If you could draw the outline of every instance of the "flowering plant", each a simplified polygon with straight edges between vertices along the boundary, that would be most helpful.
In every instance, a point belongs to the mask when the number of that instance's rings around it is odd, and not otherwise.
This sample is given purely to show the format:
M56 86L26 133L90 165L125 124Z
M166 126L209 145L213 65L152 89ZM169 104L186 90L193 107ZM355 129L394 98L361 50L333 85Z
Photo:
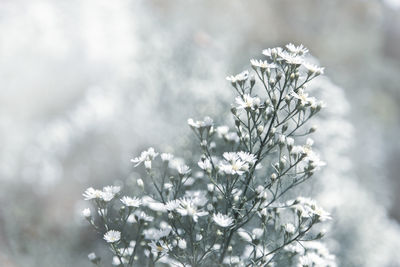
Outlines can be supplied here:
M324 165L312 148L313 140L307 137L317 129L305 123L322 109L323 103L305 93L307 84L322 73L324 69L305 62L306 47L290 44L283 48L266 49L262 52L268 60L250 60L255 76L246 71L234 76L227 77L237 94L231 110L234 120L234 127L216 126L210 117L197 121L189 118L188 123L199 141L202 155L196 166L188 166L181 160L168 153L159 153L150 148L131 160L135 167L144 166L146 179L137 179L139 195L132 197L122 195L120 187L108 186L100 190L89 188L84 194L85 199L93 201L98 216L92 216L90 209L84 209L83 214L94 228L102 234L113 254L113 264L119 266L130 266L147 263L152 266L159 262L172 266L315 266L335 266L334 258L318 240L325 234L315 226L331 217L312 200L304 197L288 198L289 191L308 180L320 166ZM92 252L88 258L94 263L100 266L100 259Z

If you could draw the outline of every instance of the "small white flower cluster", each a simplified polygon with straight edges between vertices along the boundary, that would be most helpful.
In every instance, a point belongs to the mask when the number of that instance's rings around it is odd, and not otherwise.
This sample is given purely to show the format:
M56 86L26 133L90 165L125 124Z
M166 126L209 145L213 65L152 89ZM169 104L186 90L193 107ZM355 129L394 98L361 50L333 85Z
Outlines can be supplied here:
M289 245L285 247L285 253L288 258L294 258L295 262L297 262L296 267L322 266L331 267L336 267L337 265L335 261L335 256L329 253L329 252L325 245L320 242L314 241L310 241L304 244L294 243Z
M311 199L302 197L298 197L297 199L290 204L288 203L295 211L301 218L313 218L318 221L322 222L331 219L330 214L317 205L315 201Z
M192 160L188 163L168 153L159 153L150 148L131 160L135 167L144 164L143 178L137 179L138 191L136 196L119 196L120 187L106 187L102 190L87 189L83 195L96 206L100 220L93 219L90 209L83 210L82 214L97 231L104 232L104 239L113 253L112 264L122 266L154 265L157 261L170 266L334 266L334 259L318 241L325 234L316 230L314 226L332 217L311 199L300 197L288 201L291 190L309 179L318 168L324 165L312 148L314 142L307 136L316 131L315 127L308 128L308 120L320 111L324 105L306 92L306 85L313 79L323 73L323 69L309 64L304 60L308 51L305 47L290 44L283 48L264 49L265 60L251 60L255 75L251 75L248 71L227 77L238 94L231 110L234 120L234 127L223 125L214 127L214 121L208 117L198 121L189 118L188 123L198 139L201 152L200 159ZM93 254L88 257L96 265L100 260Z

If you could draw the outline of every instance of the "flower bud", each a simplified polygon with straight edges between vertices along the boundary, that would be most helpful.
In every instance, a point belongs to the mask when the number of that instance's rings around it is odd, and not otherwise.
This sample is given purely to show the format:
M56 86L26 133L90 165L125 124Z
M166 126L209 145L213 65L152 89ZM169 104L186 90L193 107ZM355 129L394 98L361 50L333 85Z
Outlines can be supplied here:
M237 119L235 119L235 123L236 127L239 127L240 125L240 121Z
M257 128L257 130L258 134L262 134L262 133L264 130L264 126L263 125L259 125Z
M267 144L267 148L271 148L274 144L273 140L270 140Z
M144 162L144 163L146 170L151 170L152 166L152 162L147 160Z
M281 158L279 164L279 169L282 170L284 169L286 162L287 161L283 158Z
M261 185L259 185L255 190L258 195L259 195L264 191L264 187Z
M82 212L82 215L87 219L91 217L91 212L89 208L85 208Z
M211 184L211 183L207 185L207 188L209 192L213 192L215 188L214 184Z
M187 244L185 240L184 239L180 239L178 242L178 247L181 249L186 249L187 248Z
M278 141L280 146L282 146L286 144L286 139L285 135L281 135L280 134L279 139Z
M286 122L282 127L282 133L283 133L288 129L288 125Z
M276 96L273 96L271 100L274 107L276 106L277 102L278 101Z
M269 135L271 137L275 134L276 130L275 126L274 128L273 126L270 130Z
M253 87L255 83L256 82L255 77L254 75L251 75L250 80L250 86Z
M144 183L142 179L137 179L137 185L142 188L144 187Z
M291 96L289 94L285 96L285 101L287 105L288 103L288 106L291 100Z
M269 78L269 84L272 86L274 86L275 82L276 82L275 79L271 78L270 80Z
M92 263L97 265L100 261L101 260L100 257L99 257L93 252L89 254L88 253L88 258Z
M207 140L202 140L200 144L201 148L205 149L207 146Z
M291 149L292 150L294 143L294 139L290 137L287 137L286 140L287 147L290 153Z

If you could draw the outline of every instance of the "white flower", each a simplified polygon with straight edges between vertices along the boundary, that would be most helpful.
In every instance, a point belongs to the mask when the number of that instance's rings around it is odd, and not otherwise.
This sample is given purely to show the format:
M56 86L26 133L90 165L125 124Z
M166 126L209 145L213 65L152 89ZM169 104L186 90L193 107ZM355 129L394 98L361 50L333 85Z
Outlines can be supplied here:
M107 202L113 199L117 193L118 194L120 191L120 187L118 186L107 186L103 188L103 190L102 199Z
M159 156L161 156L162 161L167 162L171 160L174 156L172 154L168 153L163 153Z
M287 64L292 65L298 66L302 64L303 64L304 60L303 57L299 56L295 54L289 53L285 51L281 51L279 54L280 58L286 62Z
M212 165L210 160L208 159L206 159L203 161L200 160L198 163L198 166L202 169L207 172L211 172L212 168Z
M205 128L210 127L213 125L213 121L210 117L206 117L202 120L204 121L194 121L193 119L189 118L187 122L188 122L189 126L193 127L191 128L201 129Z
M282 50L282 48L281 47L278 47L274 48L269 48L262 51L262 54L268 57L273 58L273 59L277 57L278 55Z
M298 46L296 46L291 43L287 44L289 45L286 45L287 50L292 53L298 55L303 55L307 54L309 50L301 44Z
M303 66L308 70L308 74L310 75L317 74L315 75L320 75L324 73L324 69L325 68L321 67L308 63L304 63Z
M177 200L171 200L165 203L165 207L168 211L172 211L179 207L180 206L180 202Z
M240 152L237 153L237 154L241 160L242 160L250 164L251 165L253 165L257 160L255 155L247 152L240 151Z
M197 205L190 199L185 199L187 198L180 200L180 206L177 208L176 209L177 212L181 214L181 216L190 216L196 222L198 221L198 217L204 216L208 215L208 212L199 210L198 209Z
M233 219L227 215L224 215L220 213L216 213L218 214L213 214L213 219L215 223L222 227L228 227L232 225L233 223Z
M304 92L304 90L303 89L299 89L296 94L294 91L290 94L292 95L297 99L301 101L299 102L303 105L311 104L315 102L315 98L313 97L308 97L308 94Z
M95 190L95 189L91 187L87 189L86 190L83 194L83 196L85 200L98 199L102 198L103 192L99 190Z
M125 196L121 198L121 202L126 206L129 207L139 207L142 203L142 202L139 198L135 197L132 198L130 197Z
M150 147L147 151L143 151L140 156L133 159L131 159L131 162L135 164L135 167L139 165L143 162L150 161L154 159L154 158L159 154L155 152L154 148Z
M112 200L113 199L115 195L111 192L103 192L102 197L103 200L107 202Z
M230 76L226 77L226 80L231 81L231 83L242 82L246 81L248 79L249 73L247 70L245 71L244 71L234 76Z
M141 221L140 220L144 221L151 222L154 220L154 217L150 216L148 216L145 212L137 210L134 214L136 215L137 219L137 220Z
M251 59L250 61L252 66L256 68L259 68L263 70L268 69L274 68L278 67L274 64L273 63L271 64L266 61Z
M315 206L313 212L317 217L319 221L324 222L322 221L330 220L331 218L330 214L324 210L320 207L319 206Z
M157 241L157 242L153 240L154 241L150 241L152 242L148 244L150 247L152 252L158 254L160 253L162 257L168 254L169 249L167 245L164 241Z
M104 234L104 240L105 238L106 242L111 243L117 242L119 241L121 237L121 233L118 231L112 230L110 230Z
M85 208L82 212L82 215L86 218L92 217L91 216L91 212L89 208Z
M252 97L248 94L244 94L243 97L239 96L235 98L235 100L238 106L237 105L237 109L245 109L243 110L249 109L253 110L258 107L259 107L261 102L260 98L256 97Z
M120 192L121 188L120 186L107 186L103 188L103 192L109 192L113 194L116 194Z
M187 165L181 165L177 167L177 170L179 174L183 176L189 174L191 170L190 169Z
M116 194L120 191L120 187L116 186L108 186L103 188L103 191L93 189L92 187L88 188L83 195L85 199L85 200L96 199L101 199L107 202L113 199Z
M221 138L225 136L227 133L228 135L229 130L229 127L224 125L225 126L220 126L216 128L216 132L217 132L219 138Z
M223 156L225 160L226 161L220 162L219 167L221 172L225 172L227 174L236 174L241 175L249 170L249 165L250 165L254 164L256 160L255 156L249 153L243 152L237 152L239 153L231 152L224 152Z

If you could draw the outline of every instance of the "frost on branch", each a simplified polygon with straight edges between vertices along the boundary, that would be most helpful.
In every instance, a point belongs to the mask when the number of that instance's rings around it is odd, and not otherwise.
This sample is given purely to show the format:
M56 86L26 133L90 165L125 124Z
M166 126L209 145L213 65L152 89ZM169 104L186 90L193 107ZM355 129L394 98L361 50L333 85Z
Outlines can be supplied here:
M317 225L332 218L313 200L300 195L291 200L288 193L294 188L307 181L324 164L313 149L313 140L309 137L317 128L306 128L306 122L320 111L325 104L308 94L306 85L323 73L323 68L304 62L308 49L290 44L283 48L265 49L263 53L266 59L250 61L254 72L247 71L227 77L237 95L231 108L234 121L233 127L222 125L217 126L211 118L206 117L202 120L189 119L188 123L196 136L201 154L200 159L187 159L189 166L167 153L159 153L150 148L131 160L135 167L142 168L144 177L136 181L141 194L133 196L122 194L119 187L109 186L101 190L90 188L84 193L85 200L93 201L95 212L85 209L82 214L103 237L113 254L112 264L119 266L137 266L142 263L151 266L160 262L172 266L336 266L334 258L319 241L325 232ZM92 253L88 258L95 264L100 264L100 259Z

